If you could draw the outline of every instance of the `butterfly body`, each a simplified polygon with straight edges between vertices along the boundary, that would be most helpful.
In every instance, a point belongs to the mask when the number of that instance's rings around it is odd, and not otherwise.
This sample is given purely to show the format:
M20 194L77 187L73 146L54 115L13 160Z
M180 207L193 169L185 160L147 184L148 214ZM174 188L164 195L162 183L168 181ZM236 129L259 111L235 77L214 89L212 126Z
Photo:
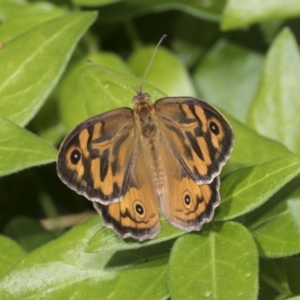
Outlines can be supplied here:
M57 166L58 174L67 185L92 201L96 209L102 216L104 223L115 230L118 235L124 238L131 237L139 241L155 237L160 230L160 210L172 225L186 231L199 230L202 224L211 220L215 208L219 203L219 174L231 151L233 142L233 135L231 127L221 114L213 107L200 99L189 97L164 98L152 103L149 95L137 88L137 95L133 98L134 109L120 108L94 117L77 126L65 139L60 147Z

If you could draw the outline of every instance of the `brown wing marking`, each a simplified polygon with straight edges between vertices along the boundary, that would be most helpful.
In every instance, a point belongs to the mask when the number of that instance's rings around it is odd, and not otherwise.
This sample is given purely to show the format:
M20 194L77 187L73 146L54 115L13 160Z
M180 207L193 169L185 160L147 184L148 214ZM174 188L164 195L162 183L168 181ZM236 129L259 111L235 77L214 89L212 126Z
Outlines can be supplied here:
M195 180L198 184L209 183L220 173L221 168L225 163L232 149L233 139L233 133L229 124L221 114L213 107L207 103L199 99L193 98L165 98L156 102L155 106L161 128L171 150L182 164L188 176Z
M120 200L128 188L130 175L132 171L134 156L134 148L136 140L133 123L133 113L131 109L121 108L92 118L77 126L65 139L61 145L58 156L57 171L60 178L71 188L93 201L99 201L103 203L112 203Z
M161 152L161 161L166 172L165 181L165 186L161 195L160 204L163 213L167 220L174 226L186 231L200 230L203 224L210 221L213 216L215 207L219 204L220 200L219 191L219 178L215 177L211 183L198 185L192 178L190 178L175 155L170 153L167 145L165 149L162 145Z
M120 202L115 203L108 205L104 205L94 201L94 206L101 215L103 220L106 225L114 230L116 234L123 238L131 237L139 241L155 238L161 229L159 218L160 218L158 207L157 194L153 184L153 180L150 168L145 168L144 164L145 160L143 153L139 153L136 158L128 189Z

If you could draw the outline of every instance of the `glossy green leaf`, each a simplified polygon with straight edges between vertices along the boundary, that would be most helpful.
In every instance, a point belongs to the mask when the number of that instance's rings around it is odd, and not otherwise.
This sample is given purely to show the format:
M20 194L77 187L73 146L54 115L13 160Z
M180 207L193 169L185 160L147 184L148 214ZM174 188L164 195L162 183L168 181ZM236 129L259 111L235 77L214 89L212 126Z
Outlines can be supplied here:
M265 223L259 226L259 227L252 231L254 238L258 244L260 256L269 257L284 257L300 253L300 235L296 226L288 211L286 210L280 214L273 217Z
M66 12L62 9L58 8L53 5L49 3L44 2L40 2L27 5L23 8L15 11L14 13L10 15L9 19L4 22L0 27L0 32L1 42L6 43L13 38L27 31L37 25L54 18L61 16L61 15Z
M289 213L293 219L293 220L298 228L298 229L300 233L300 217L299 219L300 213L300 198L296 198L298 199L291 199L287 202L288 208Z
M300 296L294 296L296 297L292 297L285 299L288 300L300 300Z
M287 155L289 156L280 157L264 163L251 167L247 167L239 169L227 175L223 178L220 190L221 198L221 204L216 211L215 220L227 220L235 218L252 210L253 210L264 203L282 187L300 173L300 156L292 155Z
M155 47L149 47L140 48L140 49L133 53L129 60L129 65L133 71L133 74L138 77L143 78L146 70L149 66L149 71L146 76L147 82L162 90L169 96L194 96L195 94L194 88L191 79L188 74L187 71L177 58L170 52L161 46L156 53L153 61L151 63L151 59L155 49Z
M219 20L225 4L225 0L211 0L208 6L205 2L188 1L182 0L132 0L128 1L122 1L115 4L100 7L99 11L99 15L101 15L101 21L112 22L128 20L128 19L146 14L153 12L160 12L168 10L177 10L185 12L194 15L194 16L211 20ZM89 5L93 6L97 5L97 0L91 0L91 2L88 0L72 0L79 4L88 6ZM99 0L99 5L104 0Z
M28 252L33 250L45 244L55 238L54 234L44 229L38 222L33 219L26 217L16 217L8 222L3 231L3 233L18 242L22 247L24 249Z
M255 52L232 43L221 40L208 53L197 67L195 73L194 77L197 90L200 97L216 105L242 122L246 122L249 106L256 90L261 70L263 59L262 55Z
M95 19L96 14L92 12L78 12L46 22L40 25L10 41L0 52L0 61L1 65L0 74L0 107L1 115L6 117L21 125L25 125L36 113L43 103L59 79L79 39L85 31ZM11 104L13 100L14 105Z
M95 102L99 102L101 105L101 99L99 99L99 94L101 98L101 90L96 90L93 96L88 89L90 84L87 83L88 87L82 86L86 84L86 82L82 77L84 77L87 68L95 69L96 74L92 81L97 80L97 74L103 73L103 75L108 75L106 71L94 65L92 67L86 60L88 59L105 67L113 69L112 72L115 70L127 73L131 73L129 68L120 57L112 53L106 52L102 52L98 53L96 52L87 55L72 65L72 66L69 70L59 86L59 100L60 112L62 119L68 130L72 129L81 122L88 118L84 102L86 99L85 91L92 97L88 101ZM100 110L100 111L91 112L90 117L104 111Z
M166 278L167 264L168 260L165 256L164 258L160 258L132 266L119 272L114 279L107 281L100 281L101 288L94 286L95 296L96 300L100 292L103 299L113 299L117 300L122 299L132 299L145 300L143 299L156 300L167 299L168 293ZM85 296L86 292L81 294Z
M26 168L51 162L56 159L56 149L52 146L30 132L20 127L14 123L4 118L0 117L0 175L6 175Z
M168 294L165 276L167 258L152 259L148 261L144 257L144 263L136 265L126 265L126 261L132 260L132 254L123 253L122 258L114 252L98 253L85 253L84 250L89 240L101 227L99 217L95 216L75 227L63 236L32 252L17 264L12 267L0 280L0 289L1 299L27 299L31 298L56 299L104 299L162 299ZM105 266L118 261L121 265L111 268Z
M163 218L161 218L161 224L162 228L160 234L156 238L151 240L147 240L141 243L135 241L131 239L122 239L115 234L110 228L103 227L93 236L88 244L88 247L84 250L87 252L92 252L113 251L117 250L120 251L133 249L137 249L157 244L170 240L185 234L185 232L176 228L172 226Z
M138 86L141 86L142 80L143 79L106 67L106 71L96 66L91 66L84 69L80 75L79 82L81 90L81 96L84 101L84 109L87 113L88 117L116 108L127 106L132 107L132 100L136 93L134 89ZM162 82L164 79L169 80L168 86L170 91L176 89L176 86L178 92L184 90L192 92L190 83L182 77L186 72L181 65L180 68L175 62L179 62L175 58L170 56L167 54L162 54L163 57L167 56L170 59L167 59L169 66L172 63L176 65L177 71L179 68L179 77L170 81L168 77L154 75ZM143 92L146 92L150 94L153 102L167 95L154 87L148 80L143 83ZM154 63L149 72L149 76L151 79L152 74L163 73L157 69L161 66ZM150 55L146 60L149 61L153 53L152 48L145 54ZM133 58L130 64L133 69L137 68ZM140 67L144 72L147 67L146 63L144 67L140 62ZM177 88L181 81L185 82L181 89ZM150 73L152 69L155 73ZM98 98L94 98L96 94ZM159 58L158 61L162 61Z
M279 141L295 152L300 153L300 137L298 129L300 125L299 113L300 109L300 104L299 100L300 88L299 81L300 83L300 57L297 44L290 30L285 28L277 37L268 53L263 71L259 89L255 98L249 114L249 122L260 134ZM292 64L291 57L293 58Z
M181 299L230 299L256 299L258 292L258 258L255 244L248 230L240 224L232 222L227 222L220 226L200 234L191 234L183 236L177 240L172 250L169 266L169 287L172 300Z
M127 106L128 107L132 107L132 99L137 94L134 88L141 85L141 79L128 74L117 71L112 69L106 68L107 72L93 66L85 69L80 77L80 84L87 114L88 117L116 108ZM166 95L145 81L143 87L143 92L149 93L154 101ZM97 95L97 99L95 99L95 95Z
M264 1L249 0L247 1L233 0L229 0L226 5L223 16L221 28L225 30L238 28L247 26L254 23L261 22L269 20L288 18L295 17L300 15L300 2L297 0L290 0L284 1L280 0Z
M245 125L241 123L226 113L225 115L226 118L232 126L235 138L234 141L233 150L230 157L230 161L237 166L246 166L259 164L278 157L287 155L292 152L289 150L280 143L271 139L262 136L258 134L253 130Z
M295 254L300 253L300 232L291 215L290 210L288 207L289 199L293 199L295 194L299 194L299 188L295 190L292 194L287 197L285 194L290 192L292 188L292 183L287 188L280 192L270 201L272 205L266 205L261 207L258 211L254 211L252 218L255 217L254 221L249 227L258 245L259 252L260 256L271 257L283 257ZM297 177L293 183L295 186L299 186L299 180ZM299 215L296 216L299 220Z
M13 14L19 10L25 8L26 6L26 2L22 0L14 0L16 1L8 0L1 0L0 11L0 20L3 21L7 19Z
M2 276L11 266L25 255L25 253L23 249L15 242L7 237L2 235L0 235L0 276Z

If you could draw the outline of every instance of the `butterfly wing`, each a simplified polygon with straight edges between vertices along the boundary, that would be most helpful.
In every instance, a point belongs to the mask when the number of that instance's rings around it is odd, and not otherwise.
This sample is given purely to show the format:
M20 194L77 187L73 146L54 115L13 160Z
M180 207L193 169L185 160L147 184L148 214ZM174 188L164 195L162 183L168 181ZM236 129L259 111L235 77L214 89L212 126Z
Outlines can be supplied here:
M158 198L156 190L154 187L152 174L148 164L149 160L147 156L148 151L139 151L135 158L128 188L122 200L122 201L108 205L104 205L98 202L94 202L94 207L102 216L105 225L113 229L120 237L124 238L131 237L138 241L142 241L146 239L151 239L157 236L161 228L160 224L158 206ZM141 144L138 144L138 149L142 150Z
M72 189L93 201L98 201L105 204L116 202L124 195L128 188L130 175L132 170L134 159L134 147L136 139L134 134L133 117L133 111L128 108L120 108L91 118L77 126L65 139L60 146L57 162L57 172L62 181Z
M166 144L166 148L162 147L161 155L163 166L166 171L165 187L160 199L160 205L163 213L167 220L174 226L186 231L200 230L203 224L210 221L212 218L214 213L215 207L219 205L220 200L219 191L219 180L218 176L214 178L212 182L208 184L202 184L198 185L187 173L175 155L170 153L170 150Z
M155 103L155 107L161 129L168 143L170 149L181 163L185 170L186 176L194 180L197 184L210 183L220 172L231 152L233 141L233 132L229 124L223 116L213 107L207 103L199 99L191 98L173 97L175 98L165 98L161 99Z

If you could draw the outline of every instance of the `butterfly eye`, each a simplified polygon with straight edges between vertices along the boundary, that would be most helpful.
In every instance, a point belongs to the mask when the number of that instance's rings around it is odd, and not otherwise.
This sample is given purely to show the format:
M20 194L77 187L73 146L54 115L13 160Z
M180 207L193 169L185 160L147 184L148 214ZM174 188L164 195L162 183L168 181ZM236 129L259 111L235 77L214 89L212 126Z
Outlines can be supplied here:
M72 164L76 165L79 161L81 158L81 154L79 150L78 149L74 149L71 153L70 157L71 161Z
M216 135L218 135L220 131L219 128L219 126L213 121L212 120L209 124L209 128L212 133Z
M187 190L183 195L183 201L184 205L188 210L191 207L192 203L192 198L189 192Z
M144 207L140 201L135 201L134 208L136 213L142 218L146 217L145 216L145 211Z

